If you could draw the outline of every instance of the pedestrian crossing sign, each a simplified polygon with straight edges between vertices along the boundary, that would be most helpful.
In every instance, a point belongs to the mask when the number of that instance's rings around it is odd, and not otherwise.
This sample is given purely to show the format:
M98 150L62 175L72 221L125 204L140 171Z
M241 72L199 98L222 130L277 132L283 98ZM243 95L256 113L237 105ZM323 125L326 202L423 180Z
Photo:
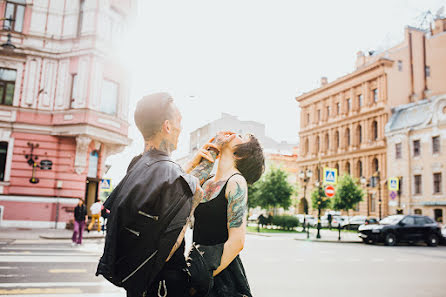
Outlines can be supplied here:
M111 179L102 179L100 185L100 189L103 190L110 190L111 188Z
M337 183L337 169L333 168L324 168L324 184L329 184L336 185Z
M399 189L399 179L397 178L389 178L388 187L390 191L398 191Z

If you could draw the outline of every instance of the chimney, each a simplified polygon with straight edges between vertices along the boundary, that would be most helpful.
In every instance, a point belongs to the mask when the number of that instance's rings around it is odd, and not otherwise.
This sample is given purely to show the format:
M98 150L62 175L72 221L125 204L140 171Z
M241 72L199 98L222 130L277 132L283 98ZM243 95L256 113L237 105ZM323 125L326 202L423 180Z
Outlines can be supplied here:
M435 35L446 31L446 18L437 18L435 21L435 26L433 30L433 34L431 35Z
M327 77L323 76L325 77L321 77L320 84L321 82L321 87L322 87L328 84L328 80Z
M356 68L358 68L364 65L365 63L365 56L363 52L362 51L358 51L356 55L357 55L356 64Z

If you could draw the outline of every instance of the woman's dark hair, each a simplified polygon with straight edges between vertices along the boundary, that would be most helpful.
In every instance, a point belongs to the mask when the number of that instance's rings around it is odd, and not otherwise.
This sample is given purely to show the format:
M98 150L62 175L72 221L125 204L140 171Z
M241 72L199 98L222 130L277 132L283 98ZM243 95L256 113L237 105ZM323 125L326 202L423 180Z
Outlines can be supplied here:
M257 138L251 135L249 141L245 143L240 144L236 146L234 151L235 159L235 166L240 172L246 180L248 184L252 184L258 180L264 172L265 165L263 150Z
M173 103L173 99L170 94L166 93L155 93L144 97L138 101L134 115L135 123L145 140L149 139L154 136L157 132L161 131L162 126L165 120L172 119L175 113L175 107Z

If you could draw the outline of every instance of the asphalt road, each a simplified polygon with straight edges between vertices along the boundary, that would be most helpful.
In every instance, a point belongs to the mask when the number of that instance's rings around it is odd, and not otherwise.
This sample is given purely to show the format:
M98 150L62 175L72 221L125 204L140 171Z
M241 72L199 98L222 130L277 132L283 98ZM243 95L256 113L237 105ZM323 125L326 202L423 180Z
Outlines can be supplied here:
M446 247L407 246L389 247L358 244L320 243L293 240L293 236L283 235L268 237L253 235L248 235L242 257L254 297L298 296L345 297L351 296L410 297L446 297ZM97 261L102 249L102 242L90 240L81 247L71 247L69 241L20 240L13 242L0 242L0 296L9 295L38 297L43 296L89 296L93 297L104 296L113 297L126 296L122 290L111 285L102 279L94 276Z

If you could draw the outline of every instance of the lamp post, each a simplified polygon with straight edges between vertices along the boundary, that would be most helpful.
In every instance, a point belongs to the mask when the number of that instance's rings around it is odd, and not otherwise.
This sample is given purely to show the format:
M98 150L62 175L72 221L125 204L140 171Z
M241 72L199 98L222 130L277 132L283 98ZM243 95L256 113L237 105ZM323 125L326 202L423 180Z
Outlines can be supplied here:
M306 188L308 183L312 176L312 172L309 168L305 171L301 170L299 174L299 177L302 181L304 185L304 196L303 198L305 202L304 203L304 214L303 231L305 232L306 217L304 216L308 214L308 203L306 200Z
M378 169L374 174L372 178L372 182L371 182L373 187L378 187L378 197L379 215L379 220L381 220L382 216L382 203L381 192L380 173Z
M318 181L316 181L315 186L317 187L318 193L318 203L317 201L318 207L318 218L317 229L317 233L316 238L319 239L321 238L320 234L321 224L321 206L322 198L320 194L321 188L321 183L318 179Z
M368 188L370 185L371 184L367 183L367 178L363 176L360 177L360 182L362 186L366 188L367 205L367 216L371 215L370 214L370 204L369 197Z

